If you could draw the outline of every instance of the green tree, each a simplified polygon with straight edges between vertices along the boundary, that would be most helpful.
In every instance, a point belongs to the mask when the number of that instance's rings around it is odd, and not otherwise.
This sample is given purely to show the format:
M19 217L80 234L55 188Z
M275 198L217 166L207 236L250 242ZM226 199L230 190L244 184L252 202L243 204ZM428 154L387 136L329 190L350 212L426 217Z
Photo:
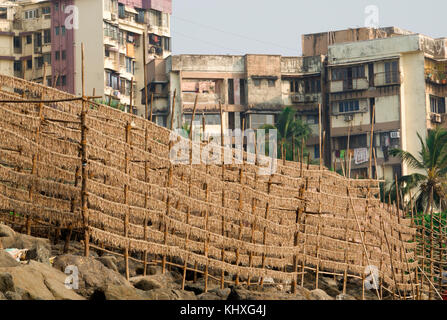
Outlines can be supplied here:
M260 128L266 130L272 129L276 129L278 136L278 154L281 158L285 158L288 160L293 160L292 147L293 142L296 148L301 148L302 140L306 141L310 135L311 131L308 125L300 120L296 118L296 110L289 107L286 107L279 116L277 121L275 125L265 125Z
M412 168L420 172L404 176L399 179L399 184L403 194L409 194L411 190L414 203L418 210L425 210L425 214L430 213L431 209L439 204L442 211L447 209L446 195L447 179L446 181L447 167L447 130L438 127L437 129L429 131L425 141L417 134L421 144L421 148L417 156L405 151L398 149L394 149L390 150L390 154L401 159Z

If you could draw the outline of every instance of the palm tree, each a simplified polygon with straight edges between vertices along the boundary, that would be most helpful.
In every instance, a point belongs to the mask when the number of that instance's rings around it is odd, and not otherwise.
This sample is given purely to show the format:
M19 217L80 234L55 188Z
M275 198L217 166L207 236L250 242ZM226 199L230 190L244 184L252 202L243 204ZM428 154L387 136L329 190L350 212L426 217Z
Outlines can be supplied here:
M260 128L266 130L272 129L276 129L278 131L279 147L280 148L279 153L283 159L291 160L293 159L292 146L294 140L296 147L301 147L302 142L303 138L306 141L309 136L311 131L308 125L295 117L297 111L287 106L282 112L279 117L275 125L265 125Z
M398 157L412 168L421 172L405 176L399 179L399 183L402 187L402 192L407 194L414 189L413 200L418 210L425 210L425 214L429 213L433 206L433 202L440 205L439 209L443 210L447 209L446 193L447 189L447 181L446 177L447 171L447 130L438 127L437 129L429 131L425 141L418 135L421 145L421 149L417 156L405 151L398 149L394 149L390 150L390 155Z

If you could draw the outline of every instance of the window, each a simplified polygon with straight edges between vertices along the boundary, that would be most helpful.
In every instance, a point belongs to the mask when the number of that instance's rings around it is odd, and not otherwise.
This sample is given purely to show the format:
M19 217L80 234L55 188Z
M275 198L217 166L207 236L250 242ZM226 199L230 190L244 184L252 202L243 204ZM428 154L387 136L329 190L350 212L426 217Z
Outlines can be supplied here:
M32 42L32 36L31 35L27 35L26 38L26 42L27 44L31 44Z
M315 145L314 148L314 159L319 159L320 157L320 149L319 151L320 146L319 145Z
M432 113L442 114L445 113L445 98L442 97L430 96L430 109Z
M106 47L105 52L105 57L110 57L110 52Z
M66 50L63 50L62 53L62 60L66 60Z
M61 29L61 33L63 37L66 33L66 29L65 26L62 26Z
M128 57L125 58L126 68L126 72L131 73L133 73L134 72L133 63L132 59Z
M259 79L254 79L253 82L255 87L260 87L261 83L261 80Z
M234 80L232 79L228 79L228 102L229 104L233 104L235 103L234 94Z
M60 51L56 51L55 54L55 60L58 61L60 60Z
M61 78L62 86L66 86L67 84L66 77L64 74Z
M398 63L397 61L394 61L390 62L386 62L385 65L385 83L387 84L394 83L398 83L399 68Z
M56 27L55 28L55 34L56 36L60 34L59 33L60 27L58 26Z
M42 10L42 14L50 14L51 12L51 8L49 7L43 7Z
M20 61L14 61L14 71L20 71L18 72L22 71L22 62Z
M360 110L359 101L360 100L352 100L350 101L345 101L339 102L339 113L346 113L357 112Z
M269 87L275 87L275 83L276 81L272 79L269 79L268 82Z
M49 29L45 30L44 31L44 43L46 44L51 43L51 30Z
M351 79L365 78L365 66L363 65L359 65L361 66L357 66L345 68L337 68L332 70L332 81L340 81L344 80Z
M299 93L299 81L297 80L291 80L290 83L290 92L295 93Z
M59 9L59 3L57 2L55 2L54 7L55 11L57 12Z
M27 69L32 69L32 64L33 66L32 59L28 59L26 62L27 65Z
M0 9L0 19L7 19L7 8L3 8L5 7L1 8Z
M37 69L43 68L42 67L44 63L43 57L36 57L35 60L35 65Z
M244 79L240 79L240 101L241 105L245 105L246 103L246 80Z
M306 119L307 124L312 125L318 124L319 121L318 116L319 115L307 115L307 121Z
M21 38L16 36L15 36L13 41L14 45L14 48L21 48Z

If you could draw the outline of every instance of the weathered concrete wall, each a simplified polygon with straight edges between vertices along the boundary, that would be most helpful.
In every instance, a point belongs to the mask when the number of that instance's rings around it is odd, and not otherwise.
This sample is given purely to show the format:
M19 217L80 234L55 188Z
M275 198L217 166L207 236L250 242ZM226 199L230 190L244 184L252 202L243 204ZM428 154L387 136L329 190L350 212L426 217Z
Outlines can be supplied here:
M178 55L172 57L172 71L180 71L213 72L224 72L241 73L245 72L245 60L243 56L235 56L213 55Z
M375 39L390 37L398 35L404 35L413 34L411 32L394 27L388 27L386 28L377 29L369 28L359 28L335 31L331 31L322 33L308 34L302 36L302 40L303 56L328 55L328 45L331 45L339 43L355 42L360 41Z
M411 35L407 36L401 36L389 38L342 44L337 44L329 47L329 65L335 65L349 63L356 61L367 61L373 59L390 58L394 56L398 57L401 53L418 51L421 49L420 44L420 35Z
M377 97L375 100L375 117L376 123L382 123L396 121L400 121L400 98L397 94L393 96L389 96Z
M425 88L424 63L424 52L403 53L400 60L400 68L403 74L405 80L401 86L401 100L402 110L401 114L402 118L401 122L402 126L402 149L417 155L421 146L417 134L418 134L425 140L427 132L427 112ZM414 169L409 168L405 163L403 166L403 175L414 173Z

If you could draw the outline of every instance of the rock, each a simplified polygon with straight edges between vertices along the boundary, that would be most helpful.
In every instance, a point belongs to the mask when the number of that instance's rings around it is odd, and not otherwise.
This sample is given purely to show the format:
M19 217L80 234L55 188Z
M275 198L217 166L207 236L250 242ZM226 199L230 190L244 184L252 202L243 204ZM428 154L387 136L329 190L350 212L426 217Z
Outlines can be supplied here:
M15 291L15 288L12 276L10 273L0 273L0 292L7 293L5 292L11 291Z
M10 254L5 251L0 249L0 268L5 267L13 267L20 266L20 263L15 260Z
M22 296L19 294L15 292L9 291L4 294L6 295L4 295L7 300L22 300Z
M147 269L147 275L153 275L162 274L162 267L158 266L148 266Z
M1 224L0 225L0 238L9 237L14 237L15 235L15 233L13 229L5 225Z
M8 300L7 299L1 291L0 293L0 301L4 300Z
M220 297L217 294L209 292L207 293L203 293L197 296L198 300L205 300L209 301L214 300L225 300L224 298Z
M208 292L215 294L219 297L223 299L224 300L226 300L230 294L231 293L231 289L229 288L219 289L221 288L218 288L211 290Z
M341 294L336 296L336 300L356 300L353 296L346 294Z
M129 277L133 277L137 276L137 274L136 270L138 267L137 263L134 261L129 259ZM125 275L125 261L124 259L120 259L116 264L119 273L123 275Z
M311 297L315 299L313 300L334 300L334 298L330 296L324 291L320 289L316 289L312 291L311 292Z
M146 299L151 300L197 300L197 298L192 291L184 291L171 289L159 288L161 289L150 290L152 291L147 291L145 294Z
M262 292L256 291L251 291L239 286L236 287L231 287L231 292L227 300L310 300L310 294L308 290L304 288L299 287L296 294L287 294L282 292L274 291L274 290Z
M111 285L115 285L119 286L122 285L131 287L130 283L118 273L106 267L99 261L92 257L85 257L70 255L64 255L57 257L54 261L53 266L60 271L64 272L67 266L73 266L77 268L79 279L79 286L78 293L85 297L90 297L97 288L104 289Z
M158 281L154 279L149 279L145 278L143 279L142 279L136 283L134 285L135 288L145 291L150 291L150 290L162 288L162 286Z
M80 300L84 299L73 290L67 289L65 286L65 282L67 275L55 269L48 265L31 260L28 265L22 265L18 267L0 268L0 272L6 272L11 274L15 288L17 293L20 293L23 299L30 300Z
M49 262L50 256L50 250L46 247L44 246L40 243L35 243L37 244L26 253L26 260L33 260L50 265L50 260Z
M11 237L6 237L0 238L0 242L1 242L4 248L30 249L39 245L44 247L50 251L51 247L50 241L47 239L37 238L30 236L22 234L17 233Z
M197 295L199 295L205 292L205 283L204 279L200 279L195 283L190 281L185 283L185 291L191 291L195 293ZM218 289L217 285L213 283L208 282L208 291L212 291L213 290Z
M144 296L143 293L145 292L126 285L109 285L104 291L105 300L144 300Z
M104 257L99 257L97 260L101 262L104 266L116 272L120 272L118 270L118 268L116 265L117 260L116 257L112 256L102 256Z

